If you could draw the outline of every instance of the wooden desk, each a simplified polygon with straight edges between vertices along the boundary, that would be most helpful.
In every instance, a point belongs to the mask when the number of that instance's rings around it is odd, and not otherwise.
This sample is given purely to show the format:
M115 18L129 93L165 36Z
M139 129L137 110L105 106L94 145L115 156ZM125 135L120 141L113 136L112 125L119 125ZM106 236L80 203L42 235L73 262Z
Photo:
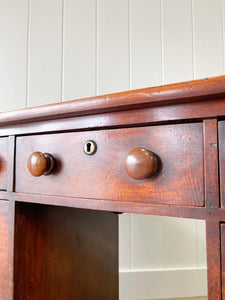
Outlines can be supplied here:
M120 93L0 114L0 293L0 299L35 300L72 300L76 299L109 300L118 299L118 213L125 212L201 219L206 220L207 235L208 289L208 300L225 299L224 290L225 282L225 189L223 184L225 177L225 76L220 77Z

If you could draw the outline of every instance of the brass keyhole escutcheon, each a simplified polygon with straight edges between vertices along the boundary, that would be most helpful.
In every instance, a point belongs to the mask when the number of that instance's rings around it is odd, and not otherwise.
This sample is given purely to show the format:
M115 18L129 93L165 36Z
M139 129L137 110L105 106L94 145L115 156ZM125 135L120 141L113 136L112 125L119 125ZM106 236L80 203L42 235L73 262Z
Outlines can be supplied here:
M83 149L85 154L90 155L92 155L96 153L97 149L97 145L94 141L90 140L89 140L85 142L84 147Z

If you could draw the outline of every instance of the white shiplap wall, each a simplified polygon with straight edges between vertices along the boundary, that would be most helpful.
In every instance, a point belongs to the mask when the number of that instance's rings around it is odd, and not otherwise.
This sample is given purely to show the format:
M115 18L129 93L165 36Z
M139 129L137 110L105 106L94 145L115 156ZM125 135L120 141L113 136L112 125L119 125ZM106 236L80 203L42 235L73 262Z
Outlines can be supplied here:
M224 74L224 60L225 0L19 0L0 1L0 111L22 108L63 101L106 93L119 91ZM121 299L151 299L168 296L173 297L204 295L206 258L205 251L205 223L200 221L125 214L120 217L120 258L121 280ZM191 286L176 285L176 281L181 278L189 282ZM155 277L160 285L154 283Z

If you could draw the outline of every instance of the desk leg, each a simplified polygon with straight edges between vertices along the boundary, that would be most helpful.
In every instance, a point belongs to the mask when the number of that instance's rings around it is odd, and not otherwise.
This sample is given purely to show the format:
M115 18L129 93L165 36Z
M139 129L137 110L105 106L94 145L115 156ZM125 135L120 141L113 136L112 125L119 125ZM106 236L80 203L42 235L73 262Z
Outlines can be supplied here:
M20 203L16 203L15 212L15 232L14 255L14 295L16 300L89 300L118 300L118 217L115 213L43 205Z
M208 300L221 300L221 254L220 256L221 248L221 239L220 226L220 222L216 221L206 221L206 228L207 250L207 261L208 283Z
M221 224L221 250L222 266L222 299L225 300L225 224Z
M12 254L12 250L11 245L12 237L11 233L12 233L10 220L11 222L11 212L10 205L9 201L1 200L0 201L0 299L5 300L11 300L12 298L12 260L11 262Z

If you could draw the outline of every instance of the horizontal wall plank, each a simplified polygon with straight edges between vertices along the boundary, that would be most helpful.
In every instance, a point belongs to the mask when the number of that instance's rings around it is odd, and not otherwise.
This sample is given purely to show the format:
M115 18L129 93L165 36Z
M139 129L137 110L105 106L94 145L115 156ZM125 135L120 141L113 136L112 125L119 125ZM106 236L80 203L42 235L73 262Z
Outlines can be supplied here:
M120 290L120 300L124 300L155 299L153 300L160 299L181 298L203 296L207 296L207 271L205 268L193 269L181 269L159 270L141 270L129 272L120 272L119 276Z

